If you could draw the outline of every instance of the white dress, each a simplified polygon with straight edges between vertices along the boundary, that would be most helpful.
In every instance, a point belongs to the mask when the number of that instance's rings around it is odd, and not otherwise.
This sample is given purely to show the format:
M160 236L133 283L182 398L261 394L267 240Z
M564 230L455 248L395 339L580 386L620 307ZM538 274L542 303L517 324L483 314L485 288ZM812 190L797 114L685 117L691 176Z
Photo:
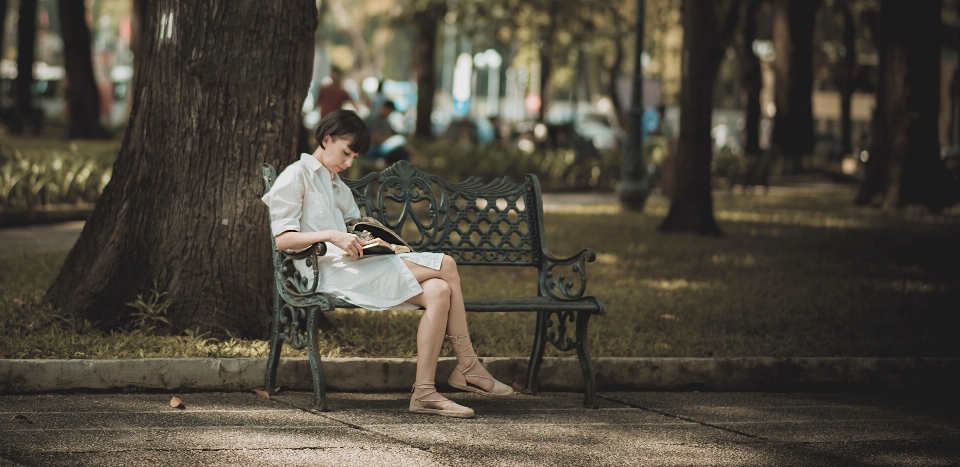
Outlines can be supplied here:
M326 242L327 252L319 261L319 289L360 307L372 310L399 309L417 309L415 305L410 304L405 301L421 293L422 289L414 276L402 259L436 270L440 269L443 255L439 253L405 253L397 255L376 255L354 260L332 242ZM261 198L269 206L272 234L276 236L286 231L313 232L328 230L346 231L345 220L361 217L360 212L350 190L337 175L332 177L329 171L312 155L304 153L299 160L285 169L277 178L271 190ZM313 272L304 259L294 262L297 268L309 281L312 288Z

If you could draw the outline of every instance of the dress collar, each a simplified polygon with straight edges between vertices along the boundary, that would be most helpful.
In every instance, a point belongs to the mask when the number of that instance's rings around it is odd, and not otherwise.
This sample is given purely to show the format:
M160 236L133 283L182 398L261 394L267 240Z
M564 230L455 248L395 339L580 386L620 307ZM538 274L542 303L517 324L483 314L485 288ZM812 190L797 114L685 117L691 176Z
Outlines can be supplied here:
M309 169L315 171L323 178L329 179L336 183L339 181L339 176L330 173L328 169L319 162L313 155L306 153L302 153L300 159Z

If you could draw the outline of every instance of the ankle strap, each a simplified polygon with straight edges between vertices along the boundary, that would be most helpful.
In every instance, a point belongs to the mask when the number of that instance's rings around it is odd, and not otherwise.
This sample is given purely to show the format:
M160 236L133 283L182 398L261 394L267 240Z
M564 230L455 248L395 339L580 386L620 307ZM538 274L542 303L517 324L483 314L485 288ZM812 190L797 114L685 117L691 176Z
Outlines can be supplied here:
M454 348L455 355L459 356L462 353L473 349L472 343L469 335L462 336L458 332L456 336L445 335L450 341ZM460 348L464 342L470 342L466 347ZM470 356L477 357L475 354L466 356Z
M416 382L411 386L414 388L435 388L435 382L433 381L419 381L421 382Z

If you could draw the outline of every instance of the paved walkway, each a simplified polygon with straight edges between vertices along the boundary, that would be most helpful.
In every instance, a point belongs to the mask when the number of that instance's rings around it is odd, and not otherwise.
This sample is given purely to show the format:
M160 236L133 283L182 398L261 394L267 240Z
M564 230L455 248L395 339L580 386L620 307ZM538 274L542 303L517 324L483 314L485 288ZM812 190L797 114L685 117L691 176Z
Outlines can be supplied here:
M941 466L960 465L960 405L955 398L836 394L624 392L603 393L599 411L581 408L581 394L553 393L493 400L458 394L457 400L476 409L477 419L461 420L406 413L408 394L330 393L331 413L310 412L311 393L283 392L268 400L249 393L176 393L186 407L180 410L169 407L170 394L92 394L0 396L0 466L120 466L163 465L168 467L204 465L289 466L303 465L360 466L568 466L579 465L712 466L723 465L748 466Z

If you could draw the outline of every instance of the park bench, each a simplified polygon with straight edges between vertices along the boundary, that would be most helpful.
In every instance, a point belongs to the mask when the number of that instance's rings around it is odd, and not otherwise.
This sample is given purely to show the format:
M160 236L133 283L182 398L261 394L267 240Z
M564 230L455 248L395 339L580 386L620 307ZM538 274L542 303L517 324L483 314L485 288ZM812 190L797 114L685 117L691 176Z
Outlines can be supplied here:
M597 297L584 296L587 281L585 264L595 260L595 253L588 248L569 258L557 258L547 251L540 186L536 175L527 175L524 184L514 183L506 177L487 183L472 177L461 183L451 183L435 175L425 173L403 160L378 173L371 173L357 180L343 180L351 189L363 216L374 217L402 236L415 251L440 252L450 255L460 265L535 267L538 271L537 297L482 299L465 299L467 312L537 312L536 330L527 372L525 391L536 394L538 375L547 342L564 352L576 350L585 385L585 406L597 408L595 375L587 347L587 333L589 316L605 312L602 303ZM275 273L270 353L266 369L264 390L273 394L279 358L283 341L297 349L307 348L313 379L316 408L327 411L321 362L318 347L319 325L323 312L339 308L356 308L316 288L318 274L315 268L313 280L301 276L294 264L294 260L310 260L326 250L322 242L298 253L278 252L274 242L273 254ZM262 174L268 191L276 178L276 169L265 163ZM568 336L568 324L574 331Z

